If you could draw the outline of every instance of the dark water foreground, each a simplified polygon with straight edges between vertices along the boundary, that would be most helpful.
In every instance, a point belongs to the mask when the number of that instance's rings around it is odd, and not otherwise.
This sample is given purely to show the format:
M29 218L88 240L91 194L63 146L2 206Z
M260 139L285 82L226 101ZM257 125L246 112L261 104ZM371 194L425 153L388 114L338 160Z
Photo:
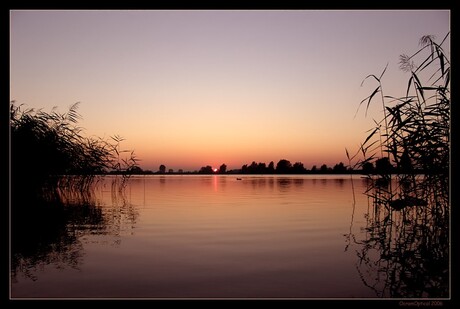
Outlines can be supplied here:
M12 299L33 298L148 298L230 298L371 299L380 298L445 300L450 297L449 211L439 200L428 200L426 205L413 205L396 209L364 193L368 188L368 181L355 177L352 182L349 175L255 176L212 176L145 176L132 178L121 192L113 186L114 177L105 177L86 192L68 192L53 200L27 198L27 194L14 198L11 207L11 295Z

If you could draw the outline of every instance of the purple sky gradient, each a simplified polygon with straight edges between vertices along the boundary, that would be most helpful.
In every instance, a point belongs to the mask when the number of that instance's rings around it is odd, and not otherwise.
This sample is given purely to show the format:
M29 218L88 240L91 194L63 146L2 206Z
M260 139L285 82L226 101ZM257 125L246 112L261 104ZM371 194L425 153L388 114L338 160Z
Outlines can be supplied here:
M302 11L64 11L16 11L10 12L11 37L10 92L11 100L48 111L55 105L62 113L75 102L80 101L81 124L87 134L105 137L118 134L126 138L124 146L135 150L144 169L157 170L160 163L174 169L195 170L204 165L227 164L231 169L253 161L267 162L286 158L292 162L302 161L308 169L314 164L346 162L345 148L355 149L373 124L372 117L380 118L381 105L372 106L367 117L361 112L354 118L357 106L376 86L370 82L360 87L362 80L369 74L379 74L388 62L388 69L383 81L385 93L397 96L404 95L408 76L398 69L398 56L403 53L411 54L417 50L420 37L427 34L435 35L439 41L450 31L450 11Z

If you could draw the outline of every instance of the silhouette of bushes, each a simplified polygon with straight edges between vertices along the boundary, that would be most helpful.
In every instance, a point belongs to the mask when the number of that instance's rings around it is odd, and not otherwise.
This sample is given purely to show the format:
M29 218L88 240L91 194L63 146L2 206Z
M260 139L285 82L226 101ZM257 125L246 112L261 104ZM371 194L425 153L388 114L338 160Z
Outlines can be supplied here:
M138 164L133 152L120 149L120 144L123 139L116 135L112 137L108 141L100 138L83 137L81 128L76 125L81 117L77 111L79 103L72 104L67 113L61 114L54 109L48 113L41 110L28 109L23 110L21 105L17 106L13 100L10 105L11 177L12 193L18 193L25 189L41 194L45 191L49 192L64 187L79 190L86 190L96 175L115 171L119 173L127 173ZM128 153L128 157L124 158L124 153ZM71 175L75 177L67 177Z

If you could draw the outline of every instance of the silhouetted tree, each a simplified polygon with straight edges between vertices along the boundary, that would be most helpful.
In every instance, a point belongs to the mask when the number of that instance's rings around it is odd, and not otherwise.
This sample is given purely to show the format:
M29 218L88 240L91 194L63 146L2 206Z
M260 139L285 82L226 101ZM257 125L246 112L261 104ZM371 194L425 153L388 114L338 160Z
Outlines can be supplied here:
M398 162L397 163L398 172L402 173L406 173L408 174L412 172L413 172L412 161L407 150L408 149L404 150Z
M268 166L267 169L267 173L270 173L271 174L275 172L274 162L272 161L271 161Z
M328 168L326 164L322 164L324 165L321 165L320 170L320 172L325 173L329 172L328 171Z
M259 164L258 162L257 169L257 173L260 174L265 174L267 172L267 168L265 163L260 162Z
M162 165L159 166L159 173L160 173L164 174L166 171L166 166L162 164Z
M386 175L391 174L392 170L392 166L390 162L389 161L388 157L384 157L377 159L375 163L375 171L380 175Z
M219 173L223 174L226 173L227 168L226 164L222 164L219 169Z
M315 173L319 170L317 170L317 166L315 165L313 165L311 169L312 174L313 173Z
M248 171L249 173L253 173L253 174L257 173L257 168L258 166L256 162L254 160L251 164L251 165L248 166Z
M168 172L169 173L173 173L175 171L173 169L169 169Z
M276 172L281 174L288 173L291 171L292 166L290 162L291 161L289 161L285 159L281 159L277 164L276 168Z
M264 174L268 172L267 168L265 163L261 162L257 163L254 161L248 166L247 164L243 165L241 171L243 172L241 173L256 174Z
M346 171L347 171L345 166L343 165L345 164L341 162L337 164L333 167L333 172L336 173L346 173Z
M365 174L373 174L374 172L374 166L372 162L367 162L362 165L362 172Z
M213 172L213 170L211 166L207 165L208 166L203 167L202 166L199 172L199 173L204 174L212 174Z
M128 172L130 172L132 174L141 174L145 172L138 166L134 166L130 168Z
M295 173L299 174L307 172L306 171L306 170L303 164L304 163L299 162L298 162L294 163L294 164L292 168L292 172Z

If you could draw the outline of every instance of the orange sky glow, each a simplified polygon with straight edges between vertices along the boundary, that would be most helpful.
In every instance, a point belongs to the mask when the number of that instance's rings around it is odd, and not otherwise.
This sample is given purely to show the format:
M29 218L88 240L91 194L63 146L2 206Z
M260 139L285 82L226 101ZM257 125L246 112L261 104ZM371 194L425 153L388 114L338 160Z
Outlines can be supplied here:
M136 152L141 168L157 171L161 164L174 170L195 171L206 165L218 167L225 162L227 169L236 169L253 161L267 163L285 158L293 163L300 161L309 170L313 165L347 163L345 148L355 152L373 124L373 119L381 118L381 104L372 104L366 118L363 109L354 117L360 101L369 95L376 86L369 80L361 87L362 80L369 74L378 74L389 64L383 82L386 93L396 96L403 95L407 85L407 75L398 68L399 54L416 52L420 37L429 33L442 39L450 30L450 11L311 11L307 10L257 11L161 11L27 11L15 10L10 12L11 38L10 99L28 107L50 111L55 105L62 113L75 102L81 102L79 111L83 118L79 124L87 135L107 138L116 134L125 138L121 146Z

